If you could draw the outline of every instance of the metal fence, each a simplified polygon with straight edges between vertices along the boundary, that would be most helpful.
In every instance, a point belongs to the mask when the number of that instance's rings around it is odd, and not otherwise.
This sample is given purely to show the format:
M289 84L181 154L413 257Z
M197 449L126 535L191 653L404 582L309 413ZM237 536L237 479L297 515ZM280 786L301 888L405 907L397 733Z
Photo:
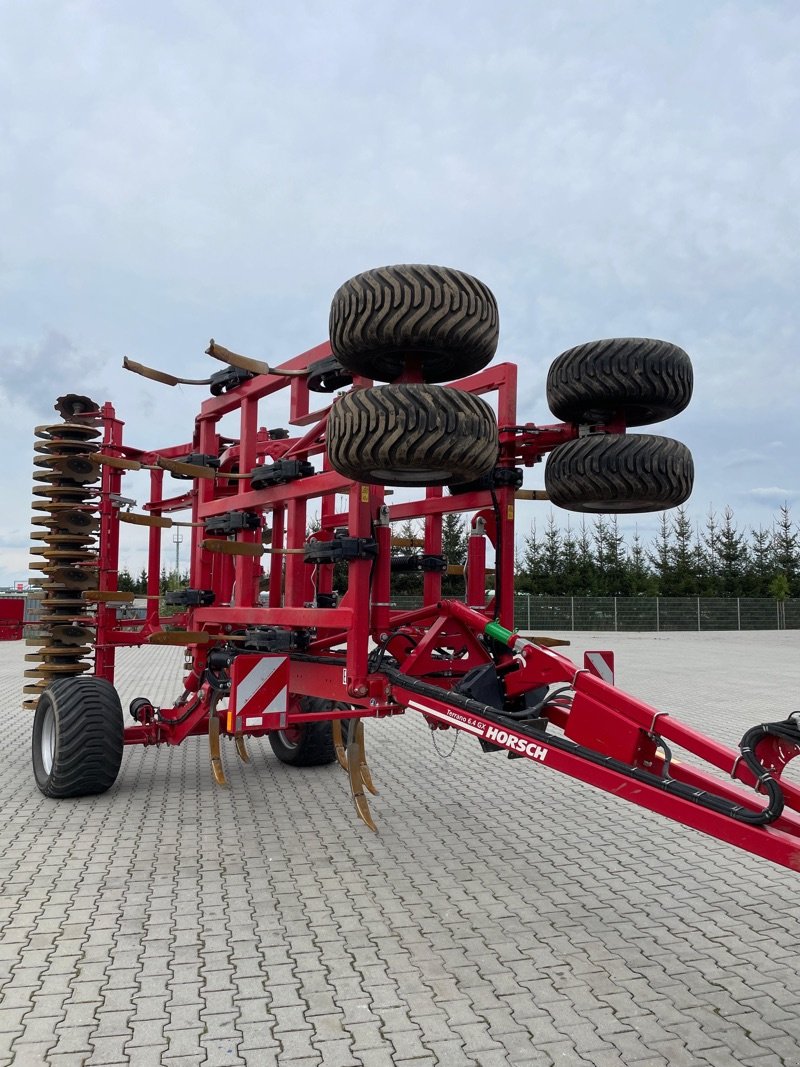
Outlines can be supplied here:
M514 599L514 627L526 630L656 631L674 631L800 629L800 600L781 601L757 598L647 597L557 597L517 594ZM421 597L399 596L392 600L394 608L411 610L421 605Z
M514 600L514 627L525 630L626 631L672 631L800 629L800 600L780 601L762 598L634 597L557 597L516 594ZM26 597L25 627L34 627L39 615L39 595ZM422 605L422 596L395 596L391 606L403 610L412 610Z

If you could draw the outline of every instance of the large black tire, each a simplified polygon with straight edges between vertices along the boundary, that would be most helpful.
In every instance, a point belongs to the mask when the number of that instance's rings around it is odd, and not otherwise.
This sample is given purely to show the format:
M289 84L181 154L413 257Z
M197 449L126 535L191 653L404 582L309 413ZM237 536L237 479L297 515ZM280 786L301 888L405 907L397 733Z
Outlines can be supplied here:
M467 376L480 370L490 362L497 348L499 330L497 304L491 291L476 278L451 268L425 265L394 265L367 271L345 282L333 296L330 315L330 339L333 352L343 366L354 373L382 381L393 381L403 373L408 357L416 361L426 382L439 382Z
M298 724L289 730L271 732L268 736L273 753L283 763L297 767L306 767L327 765L337 761L333 742L331 721ZM300 702L305 711L323 711L331 707L330 703L318 698L304 697Z
M332 407L326 431L326 445L331 464L342 475L357 481L389 485L424 486L469 481L479 477L493 467L498 457L498 431L494 412L481 398L460 390L432 385L401 385L355 390L339 398Z
M568 510L580 512L618 514L658 511L678 506L690 497L693 484L694 470L690 450L680 442L660 436L598 434L586 436L558 446L548 457L545 473L545 487L551 503Z
M114 784L120 768L124 745L124 725L119 695L107 680L92 676L78 676L58 680L50 684L39 697L34 718L32 744L33 769L37 786L44 795L53 798L62 798L101 794Z
M693 384L693 369L688 355L680 347L664 341L640 338L615 338L586 343L565 351L551 365L547 380L547 398L550 409L557 418L570 423L602 423L622 413L628 426L641 426L665 420L683 411L691 399Z

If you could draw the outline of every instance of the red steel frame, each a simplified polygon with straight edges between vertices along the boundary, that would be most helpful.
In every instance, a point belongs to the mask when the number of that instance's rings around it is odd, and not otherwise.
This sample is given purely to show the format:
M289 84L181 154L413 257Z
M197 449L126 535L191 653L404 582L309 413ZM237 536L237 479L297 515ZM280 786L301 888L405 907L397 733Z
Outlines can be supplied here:
M323 444L329 399L308 390L305 378L260 374L229 392L203 401L191 441L148 451L123 443L122 425L110 403L103 406L103 454L135 460L150 467L150 498L144 509L154 516L191 513L190 587L214 591L214 604L160 617L161 528L149 529L148 608L144 622L118 621L113 604L98 604L95 673L113 682L116 647L145 644L168 626L207 633L209 642L188 644L183 694L173 707L156 709L125 731L125 744L179 744L188 736L207 733L214 695L205 675L208 653L246 627L266 626L312 632L305 655L290 654L291 697L280 727L323 719L386 716L414 709L424 715L432 728L456 728L532 763L545 765L787 867L800 870L800 788L782 782L785 811L769 825L754 826L662 789L658 779L666 775L696 792L733 802L752 812L765 807L752 773L737 753L591 675L554 650L513 635L514 488L508 487L449 496L440 488L427 488L414 501L391 503L384 487L351 482L330 468ZM455 511L472 513L466 572L466 603L441 598L441 573L424 573L424 607L413 611L395 611L390 600L391 523L417 518L424 522L424 553L442 554L442 515ZM517 367L502 362L454 384L460 389L494 396L500 434L500 467L531 466L555 446L579 435L576 425L518 425L516 409ZM466 712L448 692L469 669L495 660L509 698L543 685L571 685L574 696L548 705L547 718L559 732L536 735L498 719L493 709ZM316 593L333 592L333 564L313 568L304 562L309 501L318 501L321 528L310 536L326 541L344 526L351 537L376 539L378 556L348 563L348 588L337 607L309 607ZM267 605L258 603L263 561L256 555L217 555L204 546L204 520L233 510L259 513L273 532L264 570L270 578ZM104 465L102 480L99 589L117 590L121 470ZM254 490L240 473L277 458L318 459L317 473L282 485ZM215 476L184 483L178 495L166 496L159 459L183 459L193 452L221 457ZM262 424L261 403L287 387L290 391L290 421L298 435L273 441ZM777 779L800 748L768 738L759 748L759 756ZM726 780L681 761L665 765L664 741L675 744L730 778ZM327 342L286 362L278 370L297 370L332 354ZM485 603L486 538L496 551L495 598ZM396 670L369 670L372 643L382 645L397 664ZM310 711L300 708L300 695L347 705L347 710ZM238 411L241 430L234 440L220 435L219 420ZM261 530L236 533L235 541L261 543ZM486 641L487 623L509 640ZM601 428L609 432L625 432L620 419ZM337 512L336 495L347 495L347 509ZM325 401L322 410L312 410L312 401ZM371 384L356 377L355 388Z

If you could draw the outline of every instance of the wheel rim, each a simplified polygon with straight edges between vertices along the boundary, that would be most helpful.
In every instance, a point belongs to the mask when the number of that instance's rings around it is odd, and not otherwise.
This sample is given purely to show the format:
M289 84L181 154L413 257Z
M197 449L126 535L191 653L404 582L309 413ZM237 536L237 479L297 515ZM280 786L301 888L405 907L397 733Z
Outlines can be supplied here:
M55 717L52 706L48 706L44 716L42 727L40 746L41 746L41 757L44 771L48 775L52 772L56 742L56 726Z
M411 470L391 469L378 469L373 472L376 479L387 484L407 484L412 486L417 484L440 483L444 484L455 479L457 475L453 472L445 469L425 468Z
M284 746L289 749L295 749L299 747L302 739L302 726L299 724L288 727L286 730L278 730L278 736Z

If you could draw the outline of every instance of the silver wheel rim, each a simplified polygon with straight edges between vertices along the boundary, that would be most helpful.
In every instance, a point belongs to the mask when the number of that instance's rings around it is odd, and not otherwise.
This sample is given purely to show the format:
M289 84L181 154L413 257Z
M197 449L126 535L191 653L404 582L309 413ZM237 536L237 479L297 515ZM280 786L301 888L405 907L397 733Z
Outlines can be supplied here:
M299 747L299 741L293 740L290 737L285 731L277 731L281 743L288 749L295 749Z
M42 727L40 746L42 762L44 771L48 775L52 772L56 742L56 726L55 717L52 706L48 706L44 716Z

